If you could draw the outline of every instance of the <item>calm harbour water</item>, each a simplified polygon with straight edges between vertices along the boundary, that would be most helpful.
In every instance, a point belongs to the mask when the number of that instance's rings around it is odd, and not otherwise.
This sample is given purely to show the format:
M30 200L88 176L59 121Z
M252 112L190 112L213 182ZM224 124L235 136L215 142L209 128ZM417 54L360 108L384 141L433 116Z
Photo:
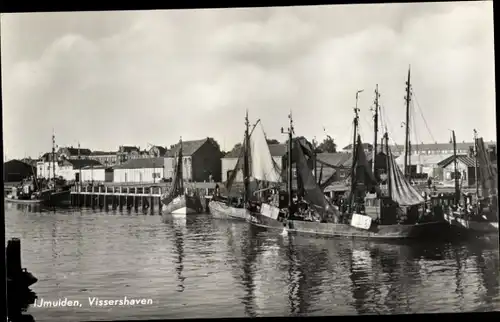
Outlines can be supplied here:
M27 311L38 321L61 321L127 319L315 315L336 315L482 311L500 310L500 273L498 239L455 244L403 245L345 239L324 239L294 236L286 237L238 222L215 220L208 215L198 215L182 219L153 215L85 210L43 210L32 206L5 204L6 239L19 237L22 244L22 264L40 280L32 288L40 298L50 301L67 298L80 301L83 307L31 308ZM118 299L124 298L151 298L154 305L123 307L91 307L87 298Z

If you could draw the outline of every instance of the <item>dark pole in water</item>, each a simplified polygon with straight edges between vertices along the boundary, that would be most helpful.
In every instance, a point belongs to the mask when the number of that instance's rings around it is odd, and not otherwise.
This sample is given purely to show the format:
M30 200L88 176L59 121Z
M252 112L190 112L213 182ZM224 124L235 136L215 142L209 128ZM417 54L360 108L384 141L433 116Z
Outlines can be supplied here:
M21 243L19 239L15 238L8 241L6 251L7 295L7 311L8 321L35 321L31 315L23 315L22 313L27 309L29 305L33 304L37 297L35 293L29 289L29 286L37 282L37 279L29 272L22 268L21 261Z

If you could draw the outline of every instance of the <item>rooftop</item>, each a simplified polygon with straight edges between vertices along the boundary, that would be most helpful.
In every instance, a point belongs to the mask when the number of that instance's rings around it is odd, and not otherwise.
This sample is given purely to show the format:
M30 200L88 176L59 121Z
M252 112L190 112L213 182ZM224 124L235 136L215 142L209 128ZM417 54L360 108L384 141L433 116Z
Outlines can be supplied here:
M269 149L272 156L275 157L283 157L287 152L287 148L286 144L268 144ZM242 146L238 146L225 155L223 158L238 158L242 153Z
M117 152L113 152L109 151L110 152L104 151L92 151L90 155L93 156L100 156L115 155L116 153Z
M190 156L192 155L199 149L208 141L213 141L213 139L208 137L200 140L182 141L182 152L183 156ZM171 149L166 152L165 156L170 157L175 157L178 152L180 148L180 143L176 143Z
M467 155L458 155L456 156L457 162L459 162L465 165L470 168L471 167L475 167L475 159ZM452 155L438 163L439 168L440 167L445 167L454 162L455 158L455 156Z
M157 157L155 158L144 158L132 159L122 164L114 166L113 169L134 169L155 168L163 168L164 166L164 162L165 158L161 157Z
M69 147L61 147L59 150L59 152L63 152L65 150L71 155L79 155L77 154L84 155L91 155L91 151L90 149L82 148L75 148L71 146Z
M77 159L75 160L64 160L65 164L70 164L72 165L74 169L79 169L83 168L87 166L103 166L99 162L95 160L85 159Z

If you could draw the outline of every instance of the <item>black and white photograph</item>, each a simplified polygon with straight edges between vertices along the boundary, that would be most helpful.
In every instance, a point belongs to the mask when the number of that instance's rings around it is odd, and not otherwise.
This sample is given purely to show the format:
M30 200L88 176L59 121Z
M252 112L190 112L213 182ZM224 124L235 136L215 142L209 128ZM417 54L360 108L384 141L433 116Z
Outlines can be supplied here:
M179 9L1 13L1 64L7 312L9 321L57 322L211 318L292 317L483 312L500 311L500 277L493 1L466 1Z

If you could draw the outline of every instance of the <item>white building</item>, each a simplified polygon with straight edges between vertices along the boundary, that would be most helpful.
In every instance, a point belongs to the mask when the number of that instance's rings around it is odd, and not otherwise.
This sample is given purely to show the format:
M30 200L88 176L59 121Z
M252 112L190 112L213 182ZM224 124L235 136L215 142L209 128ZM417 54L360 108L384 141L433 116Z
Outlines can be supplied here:
M465 155L457 155L456 160L457 158L457 175L459 179L461 186L473 186L475 183L475 158ZM446 185L453 185L455 178L455 166L454 162L455 158L453 155L439 163L440 170L438 175L438 179L442 181Z
M113 168L101 165L97 166L87 166L78 171L81 175L81 182L113 182Z
M414 155L412 154L408 159L410 165L412 169L412 174L427 174L428 177L435 177L439 168L438 164L442 161L448 158L454 154L424 154ZM399 166L402 171L404 171L404 153L403 153L395 159L395 163Z
M88 166L100 166L101 164L94 160L83 159L79 160L68 160L56 161L55 164L50 161L41 161L37 162L37 176L43 178L50 179L54 177L54 169L55 171L55 177L61 177L67 180L78 180L79 169Z
M163 178L165 178L164 174L165 158L163 157L159 157L155 158L150 158L132 159L122 164L113 167L113 182L122 183L128 182L141 183L148 183L159 182Z

